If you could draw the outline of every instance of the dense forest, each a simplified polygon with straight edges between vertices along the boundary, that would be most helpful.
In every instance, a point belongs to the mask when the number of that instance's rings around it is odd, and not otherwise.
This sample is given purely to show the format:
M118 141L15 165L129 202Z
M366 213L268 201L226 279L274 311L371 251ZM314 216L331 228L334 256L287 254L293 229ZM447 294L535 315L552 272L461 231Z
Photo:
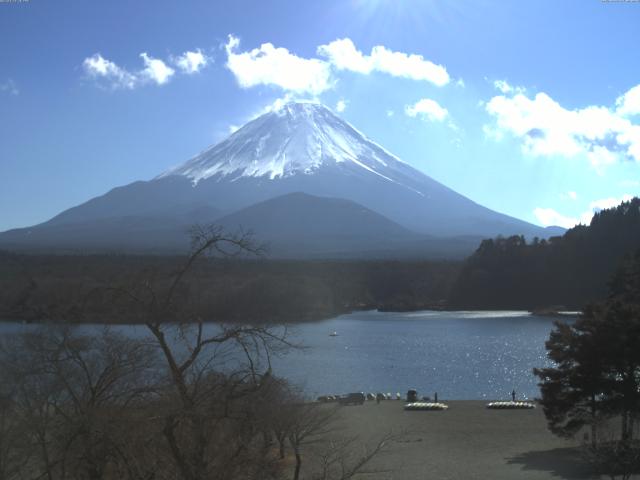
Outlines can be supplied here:
M604 299L608 292L607 280L623 262L626 256L633 254L640 246L640 199L635 198L612 209L601 211L595 214L589 226L579 225L569 230L561 237L553 237L547 241L538 239L528 242L521 236L484 240L478 249L464 264L452 289L449 301L450 305L469 308L518 308L535 309L560 307L579 310L589 302Z
M340 313L363 309L412 310L443 305L460 266L459 262L418 261L414 262L388 261L290 261L208 258L201 261L194 267L186 280L185 297L204 320L268 322L275 321L304 321L329 317ZM144 283L162 287L186 261L183 257L97 255L93 256L20 255L5 252L0 254L0 319L35 321L44 320L90 322L138 321L120 311L116 313L113 294L118 289L130 290Z
M550 308L582 309L586 303L603 299L608 291L607 280L628 255L640 248L640 199L636 198L615 208L597 213L589 226L577 226L560 237L529 241L520 236L484 240L474 254L464 262L361 260L286 261L263 258L203 258L191 270L183 292L193 311L203 319L216 321L289 322L313 320L361 309L416 310L428 308L523 309L532 310ZM113 292L130 291L144 284L162 288L184 263L186 257L115 255L26 255L0 251L0 319L33 321L134 322L139 320L126 315L126 305L118 311Z

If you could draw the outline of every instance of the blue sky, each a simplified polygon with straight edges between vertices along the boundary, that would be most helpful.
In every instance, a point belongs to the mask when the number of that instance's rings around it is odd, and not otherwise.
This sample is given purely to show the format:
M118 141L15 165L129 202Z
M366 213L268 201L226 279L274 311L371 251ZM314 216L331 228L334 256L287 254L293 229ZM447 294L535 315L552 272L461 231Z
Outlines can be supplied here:
M640 2L597 1L463 2L388 0L182 2L168 1L109 2L18 0L0 3L0 230L35 224L118 185L148 179L196 154L257 114L287 100L313 99L326 103L365 134L428 175L485 206L539 224L569 224L588 220L593 211L640 192Z

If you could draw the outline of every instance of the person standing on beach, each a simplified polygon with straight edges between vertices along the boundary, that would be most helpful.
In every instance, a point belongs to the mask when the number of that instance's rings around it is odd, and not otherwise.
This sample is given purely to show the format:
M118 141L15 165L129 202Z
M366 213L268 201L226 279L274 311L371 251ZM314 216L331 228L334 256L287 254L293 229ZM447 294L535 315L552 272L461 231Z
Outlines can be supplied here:
M512 398L512 402L513 400L515 403L516 393L514 388L511 393Z

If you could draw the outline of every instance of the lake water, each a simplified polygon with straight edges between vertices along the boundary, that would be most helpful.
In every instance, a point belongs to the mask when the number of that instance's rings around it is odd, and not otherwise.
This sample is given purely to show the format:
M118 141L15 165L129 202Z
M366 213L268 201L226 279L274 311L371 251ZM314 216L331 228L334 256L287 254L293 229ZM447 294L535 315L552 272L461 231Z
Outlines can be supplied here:
M352 391L406 393L408 388L416 388L420 395L432 396L437 390L439 398L460 399L506 399L514 388L520 397L532 398L539 395L537 380L532 373L532 368L550 365L544 345L553 326L553 319L531 315L526 312L444 312L425 311L406 313L360 312L298 327L297 336L309 349L304 352L298 352L276 362L275 371L301 384L308 393L314 395L348 392ZM334 331L339 335L334 337L328 335Z
M308 395L338 394L355 391L405 393L410 388L416 388L420 396L438 393L439 399L507 399L514 388L520 398L534 398L540 394L532 369L549 365L544 344L553 326L553 319L531 315L526 312L441 312L431 311L400 313L368 311L343 315L328 320L297 325L292 330L292 339L308 348L293 351L273 361L274 374L287 378L301 386ZM117 327L134 336L145 335L144 326ZM0 324L0 334L27 328L17 324ZM329 336L334 331L338 336Z

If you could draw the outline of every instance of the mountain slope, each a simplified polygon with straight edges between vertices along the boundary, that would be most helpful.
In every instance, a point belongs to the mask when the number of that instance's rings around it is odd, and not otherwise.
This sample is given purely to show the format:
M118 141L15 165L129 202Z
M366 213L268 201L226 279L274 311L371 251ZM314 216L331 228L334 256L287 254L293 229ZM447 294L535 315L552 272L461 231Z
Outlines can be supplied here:
M449 238L445 239L415 233L375 212L349 200L311 196L303 193L292 193L258 203L214 220L228 232L251 231L256 244L265 246L270 258L308 259L315 258L386 258L390 259L427 258L431 259L467 257L481 241L480 237ZM34 229L13 230L2 235L2 245L14 249L33 251L81 252L86 253L109 251L113 252L166 254L186 252L189 247L190 218L135 216L121 216L81 222L45 224ZM211 210L204 209L195 211L212 214Z
M229 214L258 203L295 192L302 192L314 196L345 199L359 204L414 232L443 237L461 236L476 237L517 234L545 237L550 233L542 228L493 211L481 206L441 184L398 159L321 105L309 103L292 103L249 122L229 137L181 165L165 172L150 181L142 181L116 188L105 194L65 211L41 225L0 235L0 244L27 235L40 238L43 246L51 228L74 224L77 231L83 223L92 229L100 219L132 218L159 219L170 217L175 228L184 224L188 214L191 223L211 221L214 216L207 213L211 208L222 214ZM157 227L162 230L169 225L160 223Z
M150 214L116 215L84 220L64 222L50 221L37 226L11 230L0 234L0 247L12 250L70 252L104 252L169 253L183 253L189 248L189 229L196 223L212 223L221 215L217 209L207 206L182 205L162 212Z
M354 202L342 199L318 197L296 192L271 199L251 206L221 218L215 222L229 228L234 228L239 226L251 228L257 234L274 238L307 236L308 237L337 236L369 238L373 236L381 238L410 237L415 239L418 235L374 212Z
M147 182L138 182L113 190L105 195L62 213L51 221L64 222L124 214L145 214L164 210L177 203L205 203L229 212L287 193L302 192L320 196L350 199L416 231L438 235L473 235L492 236L503 234L545 235L544 229L485 208L460 195L403 162L370 140L322 105L306 103L286 104L281 110L268 113L250 122L220 143L206 150L181 166L170 170Z
M460 258L470 254L479 242L480 238L448 239L445 243L439 239L411 232L398 224L354 202L342 199L318 197L302 193L292 193L261 202L219 219L215 222L230 231L241 229L253 231L256 241L267 243L269 256L281 258L310 258L327 257L338 258L351 257L418 258Z

